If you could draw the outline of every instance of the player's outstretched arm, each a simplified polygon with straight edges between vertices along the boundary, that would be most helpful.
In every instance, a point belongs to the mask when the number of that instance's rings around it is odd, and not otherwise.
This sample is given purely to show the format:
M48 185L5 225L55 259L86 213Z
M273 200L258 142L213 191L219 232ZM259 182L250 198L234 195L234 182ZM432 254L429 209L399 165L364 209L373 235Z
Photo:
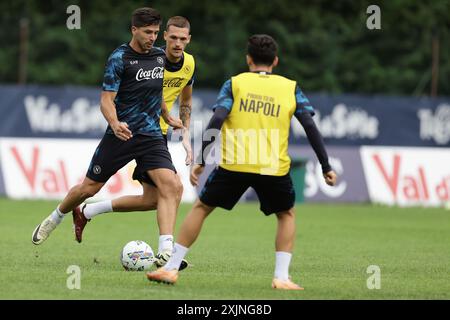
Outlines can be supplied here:
M107 121L117 138L121 140L126 141L132 137L132 132L128 128L128 124L124 122L119 122L116 111L114 100L118 92L108 91L102 91L101 96L101 101L100 108L103 115Z
M317 127L314 122L310 113L305 111L299 114L295 112L295 116L305 130L309 142L315 152L318 159L321 165L323 174L325 181L328 185L333 186L336 184L337 176L335 172L332 169L328 161L328 157L322 137Z

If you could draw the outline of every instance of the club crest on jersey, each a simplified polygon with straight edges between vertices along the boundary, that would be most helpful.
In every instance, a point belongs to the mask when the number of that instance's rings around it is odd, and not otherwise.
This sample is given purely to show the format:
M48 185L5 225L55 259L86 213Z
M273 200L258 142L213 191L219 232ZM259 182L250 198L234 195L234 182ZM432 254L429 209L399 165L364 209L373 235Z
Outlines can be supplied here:
M164 59L161 57L157 57L157 61L159 64L163 64L164 63Z
M152 69L144 71L142 68L138 70L138 71L136 74L136 80L139 81L146 80L155 79L159 78L162 79L163 77L164 68L162 67L156 67Z

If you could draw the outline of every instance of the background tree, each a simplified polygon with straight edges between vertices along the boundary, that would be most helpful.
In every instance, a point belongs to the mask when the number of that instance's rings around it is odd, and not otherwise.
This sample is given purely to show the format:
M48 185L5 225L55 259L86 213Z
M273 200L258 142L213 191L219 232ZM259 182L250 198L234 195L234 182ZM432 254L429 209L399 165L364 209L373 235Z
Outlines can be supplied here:
M428 95L431 89L432 45L433 37L439 45L439 62L438 95L450 95L450 17L450 2L446 0L435 0L431 2L404 0L378 1L381 11L381 30L370 30L366 29L367 7L374 1L328 0L308 1L278 0L268 1L246 0L227 1L211 0L205 1L175 0L136 1L40 0L0 1L0 39L2 46L0 53L0 83L18 83L20 20L26 18L29 24L29 50L26 74L28 83L51 84L70 84L96 86L101 84L104 64L110 52L120 44L129 40L130 15L134 9L145 5L157 8L166 20L171 15L184 15L191 21L193 39L187 50L195 55L197 60L196 87L217 89L229 76L246 69L244 55L248 36L253 33L267 33L273 35L280 45L280 66L276 71L300 82L306 92L321 91L333 93L374 93L420 95ZM81 9L81 30L67 30L66 25L66 7L76 3ZM158 45L164 44L160 35Z

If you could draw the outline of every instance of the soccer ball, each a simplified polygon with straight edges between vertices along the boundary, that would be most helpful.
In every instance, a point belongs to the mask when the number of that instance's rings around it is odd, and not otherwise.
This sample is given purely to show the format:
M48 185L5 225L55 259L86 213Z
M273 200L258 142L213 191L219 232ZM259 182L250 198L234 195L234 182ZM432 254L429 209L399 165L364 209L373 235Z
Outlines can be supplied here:
M153 264L155 259L153 251L151 247L143 241L137 240L135 241L130 241L123 247L120 258L122 265L126 271L140 271L149 270Z

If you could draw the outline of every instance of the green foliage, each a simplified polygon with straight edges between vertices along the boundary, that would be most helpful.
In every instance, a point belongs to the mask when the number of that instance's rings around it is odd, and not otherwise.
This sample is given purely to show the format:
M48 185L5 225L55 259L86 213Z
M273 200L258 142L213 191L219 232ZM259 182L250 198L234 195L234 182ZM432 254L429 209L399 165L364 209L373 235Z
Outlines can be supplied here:
M131 13L135 8L146 5L159 9L165 20L172 15L185 15L192 23L192 41L187 50L195 55L197 63L196 87L217 88L232 75L246 70L245 58L246 40L252 33L269 33L279 42L280 63L276 72L297 80L305 91L377 93L417 95L429 94L431 85L432 43L433 34L439 39L440 55L438 90L439 95L450 95L450 20L449 16L450 6L448 0L437 0L427 3L422 1L396 0L377 2L381 9L381 30L370 30L366 29L367 8L373 1L328 0L312 1L275 0L271 1L243 0L230 1L208 0L193 1L188 0L124 1L104 1L72 0L56 1L23 0L0 2L0 39L3 44L0 54L0 82L15 83L18 78L19 34L19 19L26 17L30 25L27 77L29 83L94 85L99 86L102 80L104 63L112 50L130 39L129 24ZM81 30L68 30L66 26L67 14L66 9L72 3L81 7ZM157 45L164 45L161 32Z

